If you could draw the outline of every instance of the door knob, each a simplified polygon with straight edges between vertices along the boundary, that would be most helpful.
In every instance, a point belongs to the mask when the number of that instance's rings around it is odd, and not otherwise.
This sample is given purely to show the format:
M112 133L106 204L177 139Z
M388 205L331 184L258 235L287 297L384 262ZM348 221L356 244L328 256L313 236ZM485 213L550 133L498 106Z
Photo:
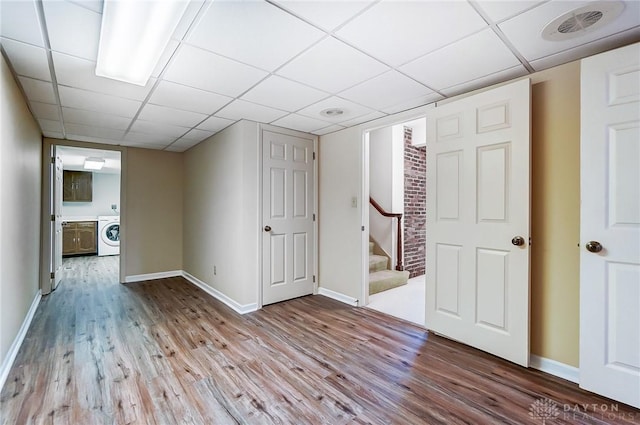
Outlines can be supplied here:
M602 251L603 247L598 241L588 241L585 246L588 251L593 253L597 253L601 251Z
M269 232L272 230L270 226L268 226L268 225L264 227L264 231Z
M511 241L512 244L516 246L522 246L526 243L525 242L524 238L520 236L515 236Z

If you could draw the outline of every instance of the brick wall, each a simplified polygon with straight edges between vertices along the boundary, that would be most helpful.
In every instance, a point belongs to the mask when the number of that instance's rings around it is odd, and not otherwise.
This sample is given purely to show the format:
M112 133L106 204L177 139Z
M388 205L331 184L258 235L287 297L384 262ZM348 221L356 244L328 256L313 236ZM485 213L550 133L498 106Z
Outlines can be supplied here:
M410 278L425 274L426 208L426 147L416 147L411 144L412 128L405 128L404 135L404 166L405 170L404 207L404 233L403 237L404 247L404 269L410 272Z

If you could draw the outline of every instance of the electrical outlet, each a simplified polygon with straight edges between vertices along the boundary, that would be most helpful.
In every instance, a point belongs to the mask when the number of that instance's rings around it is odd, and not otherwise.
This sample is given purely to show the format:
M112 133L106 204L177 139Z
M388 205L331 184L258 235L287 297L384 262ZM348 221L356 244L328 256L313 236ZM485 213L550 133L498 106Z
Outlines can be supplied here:
M217 269L215 265L214 264L213 272L214 276L217 275Z
M354 196L354 197L351 198L351 207L353 208L357 208L358 204L358 198Z

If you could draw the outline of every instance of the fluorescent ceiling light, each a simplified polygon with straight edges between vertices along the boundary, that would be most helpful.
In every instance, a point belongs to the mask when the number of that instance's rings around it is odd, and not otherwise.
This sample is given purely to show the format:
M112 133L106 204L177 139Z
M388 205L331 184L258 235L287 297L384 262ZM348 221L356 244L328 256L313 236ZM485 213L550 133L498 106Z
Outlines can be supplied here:
M143 86L146 84L158 61L184 13L189 2L185 0L160 0L150 1L128 0L104 0L96 73L97 76L105 77Z
M105 160L101 158L96 158L90 157L85 159L84 164L84 169L91 170L101 170L105 164Z

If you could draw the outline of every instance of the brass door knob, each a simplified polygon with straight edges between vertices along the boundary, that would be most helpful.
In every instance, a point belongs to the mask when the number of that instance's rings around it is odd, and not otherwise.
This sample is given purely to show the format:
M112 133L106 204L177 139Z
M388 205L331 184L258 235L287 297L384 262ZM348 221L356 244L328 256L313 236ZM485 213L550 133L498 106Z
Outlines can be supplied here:
M602 251L603 247L598 241L588 241L585 246L588 251L593 253L597 253L601 251Z
M271 227L267 225L267 226L264 227L264 231L269 232L273 229Z
M525 242L524 238L520 236L515 236L511 241L512 244L516 246L522 246L526 243Z

